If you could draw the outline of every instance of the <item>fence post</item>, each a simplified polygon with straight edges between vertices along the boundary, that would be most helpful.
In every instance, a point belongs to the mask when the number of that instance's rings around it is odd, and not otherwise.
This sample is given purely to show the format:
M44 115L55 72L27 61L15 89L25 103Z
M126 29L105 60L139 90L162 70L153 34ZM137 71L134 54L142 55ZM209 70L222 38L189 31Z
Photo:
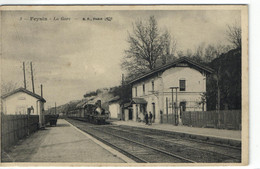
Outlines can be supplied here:
M16 142L16 138L15 135L16 137L15 132L16 132L15 129L15 117L17 116L11 116L13 117L12 120L12 131L13 129L12 134L13 138L13 142Z
M163 121L163 113L161 109L160 111L160 122L162 125Z
M29 126L29 113L27 113L27 135L28 137L30 133L29 129L30 131Z
M189 111L189 126L193 126L192 125L191 112L192 111Z

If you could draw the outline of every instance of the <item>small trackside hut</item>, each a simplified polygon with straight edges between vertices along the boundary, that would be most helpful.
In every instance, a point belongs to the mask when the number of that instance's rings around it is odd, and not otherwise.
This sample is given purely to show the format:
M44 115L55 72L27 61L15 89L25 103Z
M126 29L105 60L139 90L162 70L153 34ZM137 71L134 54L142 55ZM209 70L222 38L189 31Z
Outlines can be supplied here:
M152 121L156 123L165 122L173 123L177 120L181 124L181 111L206 111L206 105L204 101L202 105L203 96L206 91L206 81L207 75L213 73L213 69L210 68L196 62L186 57L183 57L173 62L165 65L164 65L153 70L129 82L131 83L132 89L132 98L133 120L136 121L143 121L146 111L149 115L150 111L153 117ZM175 118L173 121L173 116Z
M45 123L44 114L44 104L46 101L43 97L36 94L24 88L20 88L13 91L2 96L3 113L6 115L38 115L39 117L39 128L44 127Z

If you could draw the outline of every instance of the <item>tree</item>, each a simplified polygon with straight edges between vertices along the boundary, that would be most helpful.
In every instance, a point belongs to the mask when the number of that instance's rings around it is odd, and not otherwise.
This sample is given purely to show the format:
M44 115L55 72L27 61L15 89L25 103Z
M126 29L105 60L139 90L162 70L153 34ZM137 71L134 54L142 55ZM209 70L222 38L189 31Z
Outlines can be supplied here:
M233 49L223 54L217 58L212 61L209 65L209 66L215 70L214 74L210 75L207 79L207 106L208 110L212 110L219 109L221 110L226 109L241 109L241 50L239 49Z
M205 49L205 62L209 63L210 62L214 59L219 57L221 55L228 52L231 48L230 46L226 45L216 44L218 45L209 44Z
M183 57L184 56L184 52L180 50L178 51L177 52L177 56L179 57Z
M202 43L201 42L195 50L195 52L191 58L195 61L199 63L204 63L204 59L205 47L205 42Z
M217 58L217 54L218 56L216 48L212 45L208 45L206 49L205 47L205 60L206 62L210 62L214 59Z
M125 52L125 56L121 66L128 72L128 76L135 76L143 73L149 70L153 70L157 65L158 59L161 58L162 60L162 64L166 63L168 58L171 54L171 38L170 34L166 31L162 33L159 31L157 22L154 16L151 16L147 22L140 21L136 21L133 27L133 33L129 35L128 39L129 47Z
M1 95L4 95L18 88L18 84L12 81L4 82L3 80L1 83Z
M157 63L156 66L164 65L176 59L176 56L173 54L175 53L177 48L177 44L176 40L173 39L172 41L171 38L167 39L169 40L166 44L165 49L162 54L160 58L158 59L161 60L161 63ZM171 37L168 33L169 32L165 32L167 33L169 37Z
M191 49L187 49L186 54L187 57L192 57L193 54Z
M233 46L235 48L241 49L241 28L238 24L235 24L231 25L227 25L227 27L228 27L226 31L227 35L227 39Z

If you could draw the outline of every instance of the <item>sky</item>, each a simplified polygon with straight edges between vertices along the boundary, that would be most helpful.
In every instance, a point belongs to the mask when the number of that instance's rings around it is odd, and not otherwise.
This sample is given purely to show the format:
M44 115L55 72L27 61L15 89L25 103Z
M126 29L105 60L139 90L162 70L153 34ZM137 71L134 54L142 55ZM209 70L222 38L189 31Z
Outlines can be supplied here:
M99 88L106 88L120 85L121 76L124 72L121 68L120 64L124 56L124 51L130 46L127 42L128 34L132 32L133 24L136 20L146 20L151 16L155 16L160 31L168 30L171 35L177 42L177 49L185 51L189 49L193 50L202 43L209 44L229 44L225 35L228 24L240 23L240 11L234 10L162 10L158 11L140 10L134 11L106 10L93 11L87 10L79 11L2 11L2 42L1 69L1 82L16 82L19 87L23 87L23 78L22 63L26 62L26 73L27 89L32 90L30 71L30 62L33 62L33 67L36 93L40 94L40 84L43 84L43 97L47 100L46 107L54 106L55 102L59 105L75 100L82 99L86 92L95 90ZM87 18L102 18L102 20L87 20ZM66 18L70 18L70 20L61 20L61 17ZM37 18L46 18L46 20L37 20Z

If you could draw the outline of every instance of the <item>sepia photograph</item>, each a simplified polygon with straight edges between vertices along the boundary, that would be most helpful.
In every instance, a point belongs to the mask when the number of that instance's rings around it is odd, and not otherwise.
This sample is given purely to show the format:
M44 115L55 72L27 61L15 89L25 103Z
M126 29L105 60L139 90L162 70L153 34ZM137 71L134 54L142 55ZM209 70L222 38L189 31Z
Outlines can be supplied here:
M114 6L105 5L101 6L1 6L1 56L0 60L1 106L1 166L154 166L239 166L248 164L248 5L130 5Z

